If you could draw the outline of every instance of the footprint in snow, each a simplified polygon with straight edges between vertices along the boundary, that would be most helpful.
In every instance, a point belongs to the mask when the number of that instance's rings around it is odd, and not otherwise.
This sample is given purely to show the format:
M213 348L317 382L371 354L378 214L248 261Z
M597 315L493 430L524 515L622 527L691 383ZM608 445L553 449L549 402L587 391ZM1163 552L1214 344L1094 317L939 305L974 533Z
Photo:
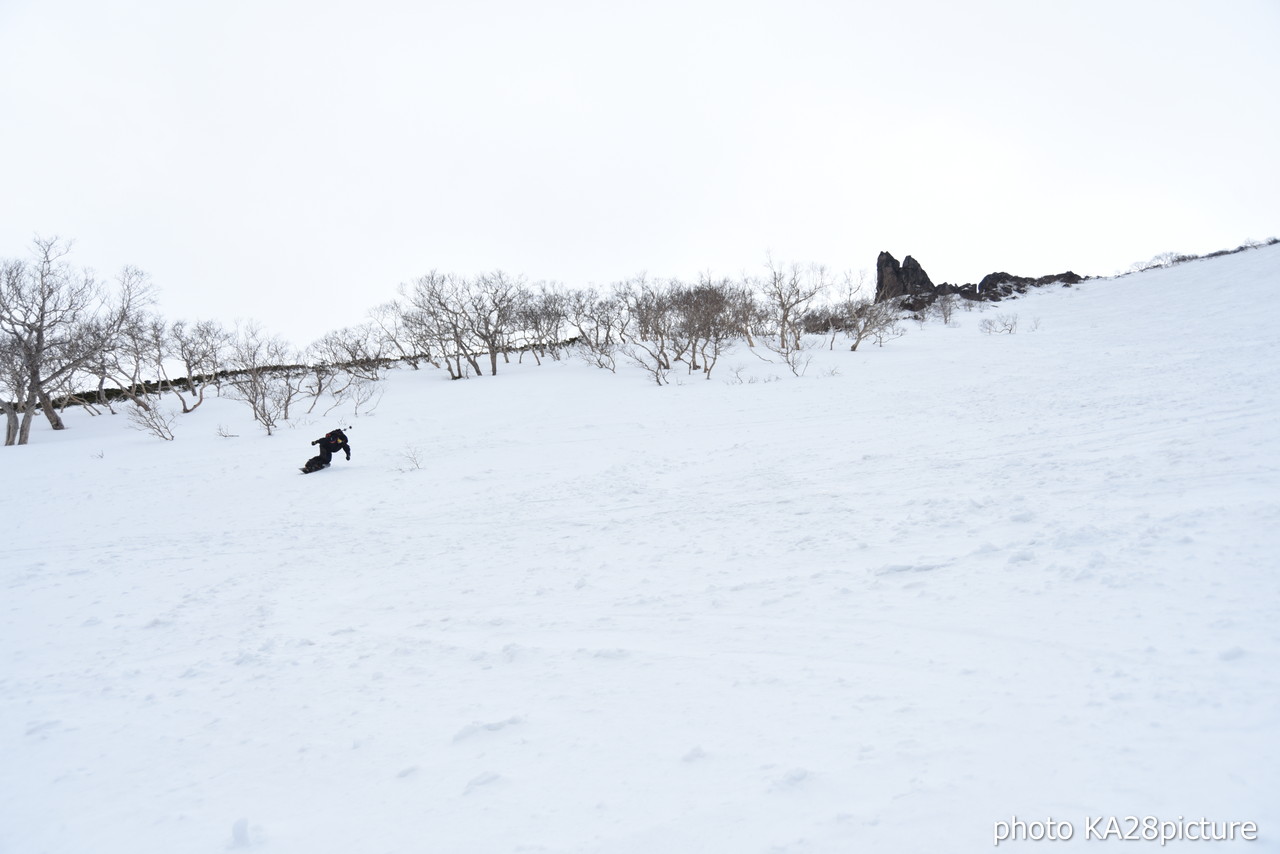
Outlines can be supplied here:
M488 785L501 780L501 776L493 772L486 772L479 775L468 782L464 789L463 794L468 795L478 788Z
M490 723L475 722L464 727L457 732L452 739L454 744L464 740L485 732L494 732L509 726L522 723L523 719L517 715L504 720Z
M948 564L896 564L892 565L887 565L878 570L877 575L886 575L911 572L916 573L933 571L944 567Z

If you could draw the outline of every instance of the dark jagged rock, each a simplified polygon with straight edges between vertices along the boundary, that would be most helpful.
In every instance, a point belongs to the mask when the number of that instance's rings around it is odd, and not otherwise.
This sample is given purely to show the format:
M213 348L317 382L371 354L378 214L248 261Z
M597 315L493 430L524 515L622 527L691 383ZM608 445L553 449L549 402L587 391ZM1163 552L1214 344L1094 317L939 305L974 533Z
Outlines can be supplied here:
M1024 293L1029 289L1057 283L1071 286L1085 279L1071 271L1060 274L1032 278L1017 276L1003 272L990 273L977 284L954 285L947 283L934 285L919 263L910 255L900 264L887 252L881 252L877 260L877 280L875 301L880 302L901 297L903 308L910 311L919 311L929 306L937 297L950 294L974 301L997 301Z
M901 279L907 296L924 296L934 294L935 286L917 260L908 255L904 260L901 269Z
M879 302L903 296L909 302L924 300L926 305L935 295L935 286L917 260L908 255L901 264L887 252L881 252L877 261L877 284L875 301Z
M877 277L876 282L875 302L882 302L902 296L904 292L901 281L901 266L893 256L886 251L882 251L877 258L876 273Z
M1065 273L1034 278L1017 276L1003 272L991 273L984 277L975 288L977 300L996 301L1024 293L1031 288L1057 283L1072 285L1082 282L1084 278L1071 271Z

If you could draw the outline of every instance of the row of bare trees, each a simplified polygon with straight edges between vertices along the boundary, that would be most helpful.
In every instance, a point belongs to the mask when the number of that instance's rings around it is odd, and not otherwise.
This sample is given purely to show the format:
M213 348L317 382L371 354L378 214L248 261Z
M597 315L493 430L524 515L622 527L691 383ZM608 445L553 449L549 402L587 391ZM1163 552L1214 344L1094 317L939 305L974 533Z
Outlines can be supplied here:
M333 331L300 352L281 337L268 334L254 322L230 330L213 321L167 323L158 316L142 312L125 328L114 350L105 351L81 372L96 382L95 390L66 397L95 413L104 408L115 413L115 401L124 401L136 426L169 439L171 418L160 410L162 400L176 401L183 415L197 410L209 392L243 402L269 435L304 407L307 414L313 413L322 399L329 404L324 414L343 404L352 404L356 413L380 395L379 384L393 359L383 352L384 341L373 324Z
M372 324L331 332L300 352L280 336L268 334L254 322L229 330L214 321L165 323L159 316L143 314L127 327L116 350L108 352L83 372L97 381L96 391L70 398L93 411L102 406L114 413L113 398L128 400L130 418L141 428L167 439L171 420L158 410L166 394L178 403L183 414L193 412L204 402L209 391L244 403L269 436L303 407L311 415L323 399L328 405L323 415L340 405L352 404L356 413L380 395L380 383L393 359L383 352L384 341Z
M899 305L862 298L863 280L846 276L839 282L824 267L768 264L763 274L732 279L702 275L695 283L641 276L605 288L563 289L497 272L468 277L432 272L401 287L399 298L372 311L367 323L331 332L302 351L251 323L230 330L213 321L167 321L152 310L150 281L142 271L125 267L110 286L67 263L70 244L54 239L36 239L30 260L0 262L0 404L6 419L5 444L26 444L34 414L43 412L55 430L64 428L57 405L81 404L94 414L124 405L136 426L168 439L177 414L194 412L211 392L242 401L268 434L300 411L314 412L318 404L367 406L376 399L385 370L394 362L441 368L452 380L497 373L500 365L528 356L539 364L574 352L593 365L615 372L620 363L638 366L657 384L666 384L675 370L709 378L724 354L740 343L768 361L782 362L796 375L803 373L816 335L845 336L853 351L866 340L884 341L901 334ZM179 408L165 410L162 400Z
M564 295L544 287L533 288L501 271L470 278L434 271L401 288L401 299L373 311L374 322L388 349L417 368L423 361L446 371L452 380L485 373L481 362L487 363L489 374L496 375L500 359L507 364L512 353L530 352L539 363L546 356L559 359L565 345L563 337Z
M703 276L695 283L639 276L604 288L562 290L545 285L529 286L524 280L499 272L469 278L432 272L400 288L400 299L374 310L372 317L383 338L385 351L417 367L425 362L446 371L451 379L497 373L499 364L528 353L540 363L545 358L559 359L570 346L591 364L614 372L620 361L641 367L658 384L665 384L676 369L709 377L722 356L739 340L753 350L759 346L800 374L804 366L805 335L817 333L850 336L853 348L871 336L882 342L901 333L897 303L875 304L859 295L864 282L845 276L842 293L825 267L769 264L763 276L734 279Z
M253 323L230 330L213 321L168 321L152 311L153 288L146 273L127 266L110 283L99 280L91 271L75 269L69 262L71 243L54 238L35 238L29 259L0 260L0 411L5 416L4 445L28 444L34 418L41 413L55 430L65 429L59 408L78 403L94 414L125 406L134 424L164 438L172 438L172 414L162 410L161 400L176 403L182 414L195 411L211 391L244 402L268 434L304 405L312 412L322 398L332 407L350 402L357 413L379 395L378 384L395 354L384 350L389 341L376 323L331 332L302 352Z

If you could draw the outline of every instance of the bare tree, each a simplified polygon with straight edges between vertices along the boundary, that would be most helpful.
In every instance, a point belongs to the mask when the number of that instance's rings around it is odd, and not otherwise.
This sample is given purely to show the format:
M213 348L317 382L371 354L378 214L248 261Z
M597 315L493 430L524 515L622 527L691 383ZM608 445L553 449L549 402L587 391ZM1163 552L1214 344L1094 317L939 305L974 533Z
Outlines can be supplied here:
M708 379L719 357L727 351L739 329L736 313L739 307L734 300L739 296L728 280L716 280L704 275L696 287L677 286L670 295L675 316L675 333L684 340L676 349L687 354L690 373L700 369Z
M491 375L496 375L499 354L505 359L512 348L512 338L515 328L521 283L499 270L493 273L481 275L473 281L465 284L462 290L464 297L463 310L467 328L471 336L489 356Z
M327 333L308 348L307 354L310 359L376 382L381 380L390 360L386 354L387 342L378 334L379 330L375 324L364 324L353 327L347 327Z
M865 317L867 308L873 303L868 292L868 272L864 269L858 271L856 278L850 270L843 275L843 294L834 301L807 312L804 319L804 326L807 332L828 335L828 348L833 351L838 333L847 332L858 334L861 319ZM866 336L858 335L851 350L856 350L857 344Z
M651 282L642 276L618 287L615 291L624 302L627 314L634 320L635 331L621 348L633 363L647 371L658 385L665 384L674 359L679 353L679 335L671 293L668 287Z
M308 368L304 391L313 398L308 412L313 411L324 393L328 392L334 401L325 414L349 399L357 399L357 408L372 399L378 388L390 361L383 355L383 347L387 346L374 323L355 326L328 333L309 347L306 353Z
M736 335L740 335L749 347L754 349L756 332L768 326L768 313L758 300L750 280L744 280L741 284L735 285L731 290L728 310L731 324Z
M568 295L565 306L566 320L581 357L591 365L616 372L616 354L623 341L628 322L625 300L617 293L605 296L592 289L573 291Z
M543 357L548 356L555 360L560 360L560 353L564 346L564 331L567 323L568 299L565 295L543 284L537 291L522 289L518 296L515 324L523 338L523 344L520 349L522 355L526 350L532 354L539 365Z
M954 293L946 293L938 296L935 300L932 307L937 316L943 321L944 325L950 325L959 302L959 298Z
M72 246L56 238L35 238L30 262L5 262L0 280L0 336L7 341L9 352L19 360L27 374L23 424L19 428L17 444L25 444L29 440L30 419L24 416L38 406L56 431L66 427L53 404L53 390L68 384L74 375L115 346L123 328L151 296L146 274L127 266L118 277L116 293L110 293L87 271L74 271L66 260Z
M307 365L306 378L303 383L303 389L306 395L311 398L311 403L307 410L309 415L319 403L322 396L328 391L335 399L340 393L343 386L339 379L342 375L339 369L330 364L323 362L312 362Z
M304 366L294 363L294 354L287 343L277 336L267 336L257 324L250 323L239 331L236 336L230 361L231 371L227 381L232 396L248 404L255 419L272 435L279 423L289 419L292 404L305 394L304 385L307 372Z
M167 355L181 365L186 377L175 381L168 381L168 387L178 397L184 414L192 412L204 402L207 386L220 384L220 375L225 369L234 336L215 321L198 321L190 325L184 321L174 321L169 328Z
M411 341L418 342L424 353L434 353L439 364L445 367L451 379L463 379L471 374L480 375L479 349L472 335L472 326L465 307L467 302L466 283L457 277L432 271L409 286L402 286L401 323Z
M414 370L418 370L422 361L431 361L430 353L426 342L414 338L411 331L404 323L405 306L397 301L392 301L378 306L370 311L370 328L377 337L379 350L386 358L402 360L409 363Z
M112 392L133 402L139 409L148 410L151 406L150 394L160 388L160 381L164 374L164 362L168 351L165 321L157 315L141 312L125 321L114 347L101 353L84 368L84 373L98 380L96 402L113 411L106 385L111 384ZM153 378L148 385L148 375Z
M888 340L901 336L904 332L899 323L901 311L900 298L889 299L877 303L869 298L857 297L851 294L843 307L845 333L851 341L850 350L855 352L864 340L875 340L880 347Z
M823 266L812 266L806 269L794 264L784 268L776 264L770 259L766 277L760 286L766 303L771 309L779 343L779 350L799 349L803 330L801 321L805 310L816 297L829 287L828 273Z
M28 433L30 422L35 410L34 396L30 391L30 373L15 343L10 338L0 337L0 411L4 412L6 424L4 445L8 446L17 444L21 433Z

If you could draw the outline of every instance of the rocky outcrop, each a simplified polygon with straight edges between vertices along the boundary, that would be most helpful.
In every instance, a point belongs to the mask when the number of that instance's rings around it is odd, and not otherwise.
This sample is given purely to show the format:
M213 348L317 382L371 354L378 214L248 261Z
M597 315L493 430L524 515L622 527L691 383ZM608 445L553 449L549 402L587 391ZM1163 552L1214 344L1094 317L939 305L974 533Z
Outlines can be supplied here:
M1024 293L1031 288L1055 284L1067 286L1082 282L1084 278L1070 271L1064 273L1034 278L1017 276L1003 272L990 273L977 284L954 285L949 283L934 285L922 267L913 257L909 256L900 264L887 252L881 252L877 260L877 279L875 299L876 303L902 297L903 308L912 311L918 311L930 305L937 297L948 294L975 301L999 301Z
M880 302L899 297L905 297L909 299L924 298L931 298L937 289L917 260L908 255L901 264L887 252L881 252L877 261L877 284L875 301Z
M1017 276L1003 272L997 272L986 275L976 286L964 286L974 288L974 295L960 294L969 298L987 301L997 301L1025 293L1029 288L1041 287L1052 284L1074 285L1085 279L1071 271L1065 273L1033 278Z

